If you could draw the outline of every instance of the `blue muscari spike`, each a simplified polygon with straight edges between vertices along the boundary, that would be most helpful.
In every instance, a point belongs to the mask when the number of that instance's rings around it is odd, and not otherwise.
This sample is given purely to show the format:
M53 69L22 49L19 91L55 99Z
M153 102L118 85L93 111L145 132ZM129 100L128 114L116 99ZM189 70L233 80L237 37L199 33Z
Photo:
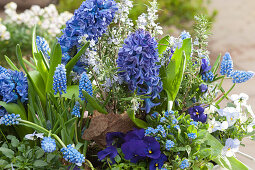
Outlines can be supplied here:
M0 125L2 124L6 125L6 126L19 124L19 119L21 119L19 114L15 114L14 113L10 114L7 114L2 117L1 117L0 121Z
M233 62L231 57L229 53L227 51L223 57L223 59L221 63L221 65L220 74L225 75L227 75L229 77L231 72L233 71Z
M36 43L38 51L42 51L43 54L49 59L50 59L49 52L50 54L51 50L47 42L43 37L37 36L36 39Z
M83 154L79 153L76 149L71 146L71 144L67 145L67 147L65 147L60 150L63 154L63 157L65 160L75 164L78 166L79 166L83 165L81 164L85 162L85 158Z
M79 96L84 102L85 98L82 93L82 90L85 90L88 94L92 96L93 95L93 91L91 81L90 81L88 76L87 76L86 72L83 72L80 79L79 84Z
M209 71L203 74L202 75L202 80L206 82L208 81L212 81L214 77L213 73L211 72L213 71Z
M41 146L44 151L45 152L49 153L55 151L56 149L56 144L55 140L50 137L44 137L41 142Z
M55 95L59 92L61 95L63 92L66 93L67 87L66 72L65 66L63 64L59 64L55 71L53 78L53 90L55 91L54 93Z
M254 76L254 72L248 71L243 71L235 70L237 71L232 71L230 75L231 79L232 77L232 82L235 83L242 83L247 81L253 77Z
M80 117L80 104L77 100L76 102L71 113L73 115L77 117Z

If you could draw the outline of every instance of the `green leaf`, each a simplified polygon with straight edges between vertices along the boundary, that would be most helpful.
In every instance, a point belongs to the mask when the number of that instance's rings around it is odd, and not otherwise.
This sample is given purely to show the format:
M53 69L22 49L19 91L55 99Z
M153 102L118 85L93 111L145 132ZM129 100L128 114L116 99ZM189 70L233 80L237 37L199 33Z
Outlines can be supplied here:
M231 165L231 168L234 170L240 169L241 170L248 170L249 168L242 163L242 162L238 160L234 157L228 157L228 159Z
M26 112L25 112L24 108L20 107L18 104L12 103L6 103L2 101L0 101L0 106L3 106L9 114L10 113L20 114L21 119L27 120Z
M26 74L28 74L28 72L27 68L26 68L24 63L23 60L21 51L20 46L18 43L16 46L16 52L17 58L21 66L22 67Z
M211 70L214 75L217 71L219 67L221 58L221 54L220 56L219 54Z
M89 104L90 102L90 104L93 108L101 113L105 114L109 114L108 113L104 108L103 109L97 100L91 96L84 90L82 92L85 98L88 102Z
M42 160L36 160L33 165L33 166L38 167L44 167L48 165L48 163Z
M34 54L37 53L38 53L38 51L36 41L36 24L33 29L32 38L32 52L33 58L35 62L36 66L37 65L37 61Z
M36 70L36 66L35 66L27 60L24 58L23 57L23 61L29 66L33 69Z
M9 164L8 162L4 160L0 160L0 167L2 167L2 168Z
M13 151L10 149L1 147L0 149L0 153L1 151L5 156L9 158L13 158L14 156L14 151Z
M176 50L167 67L165 71L165 75L163 72L162 83L163 81L163 87L166 92L168 96L168 101L174 101L177 94L179 90L182 80L184 71L186 67L186 61L190 58L191 48L191 40L189 39L185 39L181 48Z
M46 152L42 151L44 150L40 148L35 152L35 156L37 160L38 159L41 158L44 154Z
M79 95L79 86L77 85L70 85L72 86L68 86L67 89L67 93L62 94L62 97L69 98L67 99L72 99L73 95L75 95L76 100L80 100ZM55 96L57 96L56 94Z
M61 64L62 54L61 48L60 44L57 43L54 47L50 57L50 66L49 73L46 86L46 92L48 92L52 90L53 86L53 79L54 73L58 64Z
M9 135L7 137L10 141L11 139L11 144L13 147L17 147L19 145L19 141L15 136Z
M66 65L66 67L67 77L68 77L76 63L79 61L81 55L84 54L84 53L89 46L90 44L88 41L80 50Z
M134 122L137 127L142 128L147 128L148 126L147 122L144 121L135 117L135 111L131 109L128 109L127 112L131 120Z
M5 54L5 59L8 64L13 70L20 71L11 60L12 59L9 59Z
M164 37L158 42L158 52L159 54L163 54L163 53L167 48L169 44L169 42L170 36L168 35Z
M34 55L37 61L36 65L37 69L40 73L45 83L46 84L48 77L48 71L46 66L43 60L43 57L41 52L37 53L34 53Z
M52 161L51 160L55 157L55 155L50 153L48 154L47 155L47 161L48 163Z
M30 70L29 75L33 81L35 86L41 91L41 93L45 91L45 84L43 79L40 73L36 70L32 71L31 72Z

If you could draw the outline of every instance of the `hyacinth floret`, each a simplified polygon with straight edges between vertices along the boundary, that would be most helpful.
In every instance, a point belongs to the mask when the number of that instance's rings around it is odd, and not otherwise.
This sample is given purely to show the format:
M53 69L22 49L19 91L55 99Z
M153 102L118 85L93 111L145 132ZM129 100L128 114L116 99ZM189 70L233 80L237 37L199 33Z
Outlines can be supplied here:
M202 80L206 82L209 81L213 81L214 76L212 72L210 71L208 72L207 72L203 74L202 75Z
M232 59L230 55L231 54L227 52L223 57L223 59L221 63L220 74L223 75L227 75L229 77L231 72L233 71L233 63Z
M175 143L173 141L169 140L167 140L165 146L166 150L168 150L168 151L173 147Z
M50 54L51 50L47 42L43 37L37 36L36 39L36 43L38 51L40 51L49 59L50 59L49 52Z
M80 104L77 100L76 102L71 113L73 115L77 117L80 117Z
M7 69L1 66L0 67L0 74L5 73L3 74L8 74L8 73Z
M87 74L85 73L87 72L83 72L80 79L79 84L79 97L83 100L85 100L85 97L83 95L82 90L85 90L88 94L92 96L93 95L93 91L91 82Z
M19 124L19 119L21 119L19 114L15 114L14 113L10 114L6 114L2 117L1 117L0 121L0 125L2 124L6 125L6 126Z
M59 64L56 68L53 78L53 88L55 96L59 91L60 95L62 95L64 91L65 94L66 93L67 87L66 70L64 65L63 64Z
M248 71L243 71L235 70L237 71L232 71L230 74L231 79L232 77L232 82L235 83L242 83L247 81L253 77L254 76L254 72Z
M138 95L150 95L152 98L145 98L145 108L141 108L149 113L152 107L159 105L159 103L152 103L151 99L160 98L159 94L162 90L162 84L161 80L159 76L159 71L160 65L156 65L159 60L157 47L157 43L155 38L151 37L150 33L139 28L135 33L131 33L124 41L123 47L119 49L117 64L119 68L119 76L123 78L123 79L128 85L129 88L133 93L136 89Z
M0 75L0 98L1 96L3 101L8 103L11 102L17 102L18 98L23 103L28 100L28 83L27 78L23 72L20 72L11 70L7 70L1 67L2 72Z
M63 156L64 159L69 162L76 164L77 166L81 166L83 162L84 163L85 162L85 158L83 154L79 153L76 149L71 146L71 144L68 144L70 145L66 145L68 146L63 148L60 150L62 152Z
M50 137L44 137L41 142L41 146L44 151L45 152L49 153L55 151L56 149L56 144L55 140Z
M189 167L189 163L187 159L186 159L182 161L180 167L182 169L184 169Z

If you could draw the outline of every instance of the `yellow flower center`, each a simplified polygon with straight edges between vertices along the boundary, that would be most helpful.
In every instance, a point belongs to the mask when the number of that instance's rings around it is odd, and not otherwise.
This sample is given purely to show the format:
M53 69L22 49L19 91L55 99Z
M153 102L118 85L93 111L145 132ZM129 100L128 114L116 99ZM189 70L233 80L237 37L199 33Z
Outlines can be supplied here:
M233 119L233 117L231 117L231 122Z
M232 150L230 149L232 148L228 148L228 151Z
M196 111L196 115L199 115L198 111L197 113Z
M153 153L151 152L153 151L149 150L149 154Z
M158 163L157 164L156 162L155 167L158 167Z

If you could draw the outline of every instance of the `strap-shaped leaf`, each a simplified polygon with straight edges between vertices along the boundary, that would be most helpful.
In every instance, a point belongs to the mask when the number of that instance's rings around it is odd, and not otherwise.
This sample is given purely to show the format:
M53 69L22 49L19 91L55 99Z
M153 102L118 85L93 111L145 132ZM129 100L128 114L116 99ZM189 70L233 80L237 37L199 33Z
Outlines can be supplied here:
M163 53L167 48L169 44L169 42L170 36L168 35L164 37L158 42L158 52L159 54L163 54Z
M48 91L52 90L53 86L53 79L54 73L58 64L61 64L62 54L61 48L60 44L57 43L54 47L50 57L50 67L47 81L46 86L46 92L50 92Z
M220 65L221 55L219 55L216 60L211 70L214 75L218 69Z
M101 113L106 114L108 114L106 110L103 108L101 106L97 100L91 96L84 90L82 92L85 98L88 102L89 104L90 102L90 104L93 108Z
M48 71L46 66L43 60L43 57L41 52L37 53L34 53L34 55L37 61L37 66L36 64L37 69L40 73L43 79L45 84L46 84L48 77Z
M13 70L20 71L11 60L12 59L9 59L5 54L5 59L8 64Z
M38 53L38 51L36 41L36 24L33 29L32 38L32 53L35 64L37 65L37 61L34 54L37 53Z
M66 66L67 76L68 77L76 63L79 61L81 55L84 54L84 53L89 46L90 43L88 41L79 51L67 64Z
M128 109L127 112L129 116L130 119L134 122L137 127L142 128L147 128L148 126L147 122L144 121L135 117L135 113L134 110L130 109Z

